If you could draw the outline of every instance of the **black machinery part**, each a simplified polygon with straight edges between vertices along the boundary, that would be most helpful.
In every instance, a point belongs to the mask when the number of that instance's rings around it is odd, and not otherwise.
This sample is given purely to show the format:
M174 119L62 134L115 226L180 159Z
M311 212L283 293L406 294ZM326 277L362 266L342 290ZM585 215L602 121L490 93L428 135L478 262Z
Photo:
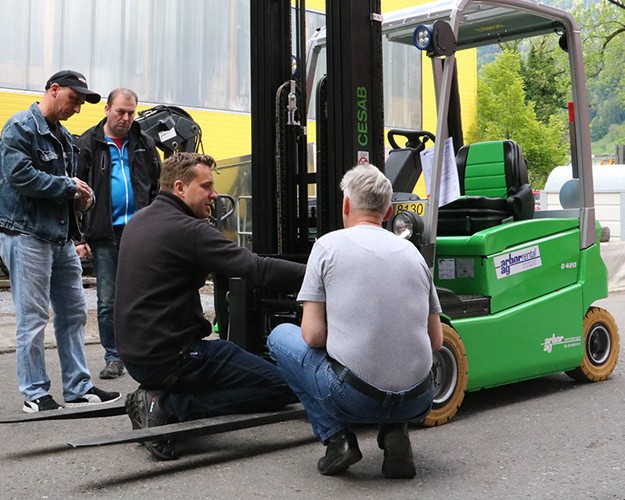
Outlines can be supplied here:
M188 112L181 108L173 106L160 105L140 112L136 120L140 125L143 131L153 139L157 147L164 152L166 158L177 152L198 152L203 149L201 138L202 134L200 126L196 123Z

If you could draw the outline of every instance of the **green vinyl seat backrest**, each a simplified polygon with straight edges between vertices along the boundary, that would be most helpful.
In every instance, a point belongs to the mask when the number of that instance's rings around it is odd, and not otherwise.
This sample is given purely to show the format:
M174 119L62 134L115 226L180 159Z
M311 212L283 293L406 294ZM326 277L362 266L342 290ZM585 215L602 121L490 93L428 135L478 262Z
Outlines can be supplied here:
M470 196L480 196L506 198L508 194L508 185L506 181L506 168L504 154L504 150L502 142L487 142L474 144L467 148L466 160L462 161L464 168L464 181L461 180L461 191L463 195Z
M514 141L505 140L471 144L461 147L456 157L461 197L439 208L438 235L459 235L472 234L483 229L497 225L509 220L519 220L532 219L534 212L534 200L532 191L529 185L527 166L520 147Z

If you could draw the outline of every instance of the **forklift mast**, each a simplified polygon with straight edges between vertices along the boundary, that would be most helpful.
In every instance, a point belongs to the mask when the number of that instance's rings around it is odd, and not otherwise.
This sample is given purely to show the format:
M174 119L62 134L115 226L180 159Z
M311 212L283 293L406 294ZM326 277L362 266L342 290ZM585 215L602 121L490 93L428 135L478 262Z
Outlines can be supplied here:
M316 173L308 172L306 127L307 119L305 37L305 1L295 0L293 7L290 0L253 0L251 6L252 214L252 250L256 253L305 262L316 237L342 227L342 196L338 185L345 172L359 162L369 162L384 169L382 59L380 0L327 0L326 11L328 30L328 76L318 93L324 96L318 115L317 164ZM266 334L280 322L298 320L299 309L293 297L276 296L268 291L254 289L244 279L214 276L217 319L221 336L252 352L263 354ZM317 192L316 207L309 206L309 191Z
M342 195L338 186L344 174L357 163L371 163L384 170L383 72L380 0L326 0L327 47L328 71L327 78L318 94L317 125L318 129L317 164L317 233L321 235L342 227Z
M292 172L297 168L292 164L289 172L277 172L276 160L279 154L276 121L276 96L280 87L292 77L291 11L291 0L255 0L250 2L251 14L251 115L252 137L252 207L253 251L262 254L281 254L278 243L280 228L282 221L278 219L278 201L286 191L294 189ZM278 180L280 177L282 194L277 195ZM288 175L290 182L285 182L281 175ZM295 214L283 214L286 218L290 218Z
M297 1L293 10L289 0L256 0L251 3L252 155L252 212L253 250L259 254L286 255L307 255L312 245L308 223L308 186L316 185L316 236L342 227L341 207L342 195L338 186L343 174L358 162L368 162L384 169L382 54L380 0L326 0L326 20L328 32L328 74L318 116L317 173L307 173L306 140L305 7L304 0ZM292 32L298 37L293 44ZM297 54L291 54L293 45Z

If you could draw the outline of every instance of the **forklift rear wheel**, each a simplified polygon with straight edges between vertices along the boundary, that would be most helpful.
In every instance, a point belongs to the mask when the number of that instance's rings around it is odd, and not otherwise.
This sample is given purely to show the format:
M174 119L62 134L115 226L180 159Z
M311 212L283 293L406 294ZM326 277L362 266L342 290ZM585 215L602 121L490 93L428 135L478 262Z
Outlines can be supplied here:
M468 364L464 344L455 330L447 324L443 324L443 346L433 354L433 362L435 370L435 381L436 391L431 412L423 420L424 426L435 426L445 424L454 417L463 400L468 380Z
M573 379L582 382L596 382L605 380L610 377L618 361L620 346L617 324L612 316L607 310L597 307L590 307L584 319L584 356L581 364L578 368L565 372Z

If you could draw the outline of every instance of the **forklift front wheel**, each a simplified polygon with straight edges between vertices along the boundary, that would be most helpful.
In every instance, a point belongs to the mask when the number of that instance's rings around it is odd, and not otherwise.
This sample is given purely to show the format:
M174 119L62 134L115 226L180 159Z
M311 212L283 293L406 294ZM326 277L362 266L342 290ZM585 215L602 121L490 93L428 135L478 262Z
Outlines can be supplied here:
M573 379L582 382L596 382L605 380L610 377L617 364L620 346L617 324L611 314L605 309L598 307L591 307L586 314L584 320L584 356L581 364L578 368L565 372Z
M444 424L453 418L462 403L467 385L468 375L468 364L464 344L455 330L447 324L443 324L443 346L433 354L433 362L435 370L435 378L436 392L431 411L422 422L426 426L435 426Z

